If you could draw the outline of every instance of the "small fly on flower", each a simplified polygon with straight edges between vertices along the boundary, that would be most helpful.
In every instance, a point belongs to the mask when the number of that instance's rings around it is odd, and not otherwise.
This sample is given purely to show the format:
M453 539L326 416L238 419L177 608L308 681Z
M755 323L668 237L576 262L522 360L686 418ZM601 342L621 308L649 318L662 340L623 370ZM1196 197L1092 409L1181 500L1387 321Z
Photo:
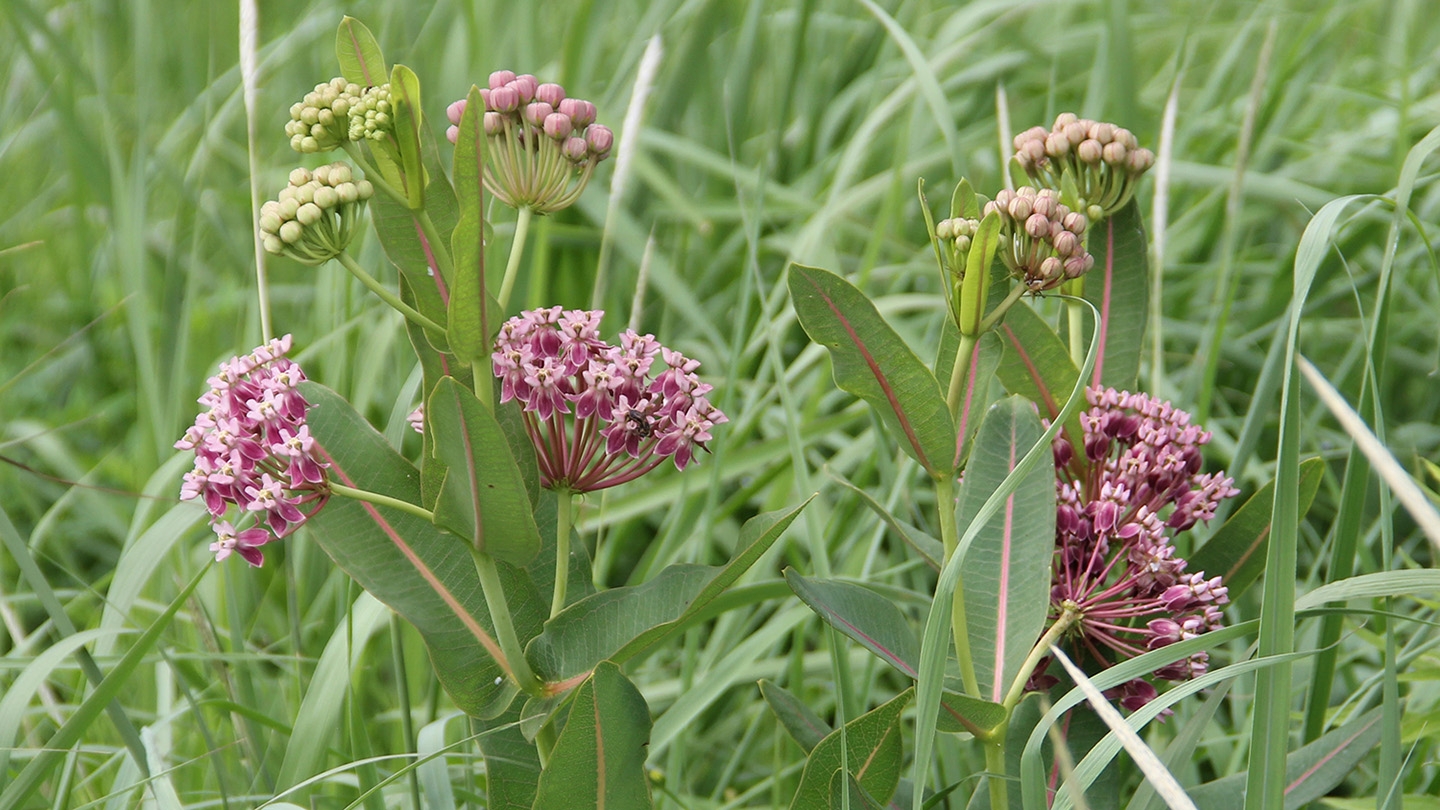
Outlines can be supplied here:
M645 415L636 409L628 409L627 422L629 422L634 432L641 438L649 438L653 433L653 428Z

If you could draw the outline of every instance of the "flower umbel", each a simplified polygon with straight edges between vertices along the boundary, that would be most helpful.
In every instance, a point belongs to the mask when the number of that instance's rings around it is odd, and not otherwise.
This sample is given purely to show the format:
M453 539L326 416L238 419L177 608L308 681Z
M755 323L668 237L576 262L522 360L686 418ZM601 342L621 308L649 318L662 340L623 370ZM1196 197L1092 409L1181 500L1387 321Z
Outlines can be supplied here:
M280 192L277 198L262 205L259 225L263 247L269 253L287 256L308 265L318 265L333 258L345 249L356 234L359 218L374 191L372 184L365 180L355 180L349 164L337 162L309 170L299 167L290 173L288 186Z
M497 71L489 76L488 88L478 91L485 104L482 125L486 141L483 177L486 189L513 208L528 207L541 215L569 207L579 198L598 163L608 157L615 137L609 128L595 123L597 110L591 102L568 97L559 84L539 84L533 75ZM446 108L451 125L446 137L455 144L467 103L463 98Z
M597 337L603 311L564 310L559 306L525 312L502 325L492 357L495 376L501 380L501 402L520 400L526 428L536 448L543 486L577 492L596 491L633 480L671 458L679 470L690 464L696 448L706 449L712 427L729 420L705 398L711 388L694 374L700 363L661 345L650 335L622 332L619 346L613 346ZM665 370L654 373L657 355L663 362Z
M291 121L287 122L285 129L293 149L298 152L309 153L332 150L350 138L350 113L363 92L362 86L338 77L318 85L290 108Z
M1187 562L1176 555L1171 536L1213 516L1220 501L1238 494L1231 479L1222 474L1201 474L1201 448L1212 436L1191 423L1189 414L1148 395L1091 387L1086 392L1091 408L1082 415L1084 464L1066 438L1057 438L1053 446L1057 472L1057 548L1054 556L1051 601L1052 619L1067 610L1079 617L1069 635L1080 655L1102 666L1222 627L1220 607L1229 600L1220 578L1186 572ZM1205 673L1209 660L1203 651L1152 673L1160 679L1183 680ZM1114 694L1130 710L1141 707L1156 695L1153 685L1137 680L1120 687Z
M210 547L218 561L236 553L256 568L263 563L262 545L287 535L320 509L328 498L326 464L320 461L306 421L307 404L296 388L306 378L298 365L284 356L290 349L291 337L287 335L220 365L219 373L207 381L212 388L198 400L205 409L174 447L195 452L196 467L184 476L180 499L203 501L217 539ZM238 512L234 524L227 518Z
M1112 124L1079 118L1072 113L1062 113L1056 120L1051 130L1036 126L1014 137L1015 161L1036 185L1059 191L1064 190L1067 179L1074 184L1079 208L1090 220L1098 222L1123 208L1133 196L1141 176L1153 166L1155 157L1151 151L1140 147L1136 138L1130 131Z
M1082 238L1088 223L1086 217L1060 202L1059 193L1049 189L1037 190L1027 186L1013 191L1001 190L994 201L985 204L984 214L995 212L1000 216L1002 239L999 255L1007 268L1033 292L1052 289L1071 279L1078 278L1094 266L1094 258L1086 251Z

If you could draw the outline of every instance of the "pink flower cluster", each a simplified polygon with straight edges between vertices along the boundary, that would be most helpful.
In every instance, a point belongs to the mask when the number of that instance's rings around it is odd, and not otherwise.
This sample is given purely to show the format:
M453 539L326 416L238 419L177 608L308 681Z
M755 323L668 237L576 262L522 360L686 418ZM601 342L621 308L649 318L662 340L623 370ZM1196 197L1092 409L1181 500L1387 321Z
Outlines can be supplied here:
M235 553L257 568L263 563L262 545L287 535L317 511L328 497L327 477L305 420L308 406L296 387L306 378L298 365L285 357L292 344L288 334L220 365L219 373L207 381L211 389L197 401L205 408L174 447L195 452L195 468L184 476L180 499L204 501L217 539L210 547L220 561ZM240 510L234 524L228 519L232 506Z
M625 331L615 347L598 338L603 311L564 310L559 306L525 312L502 325L492 357L494 374L502 382L501 402L520 400L526 428L536 448L543 486L581 492L598 490L633 480L670 458L679 470L691 463L695 448L706 449L712 427L729 420L705 398L711 388L694 374L700 363L661 345L651 336ZM654 367L657 356L665 363L663 371Z
M1132 657L1223 626L1219 607L1229 600L1220 578L1186 572L1187 562L1175 554L1170 535L1213 517L1220 502L1239 493L1224 474L1201 474L1201 448L1212 436L1191 423L1189 414L1148 395L1092 387L1086 391L1090 409L1081 416L1084 460L1077 459L1074 447L1062 436L1053 443L1057 474L1057 549L1054 557L1051 602L1055 616L1068 607L1080 614L1072 637L1080 651L1104 667L1117 658ZM1202 651L1152 673L1163 680L1184 680L1205 673L1209 657ZM1134 711L1155 697L1155 686L1139 678L1114 690L1122 705Z

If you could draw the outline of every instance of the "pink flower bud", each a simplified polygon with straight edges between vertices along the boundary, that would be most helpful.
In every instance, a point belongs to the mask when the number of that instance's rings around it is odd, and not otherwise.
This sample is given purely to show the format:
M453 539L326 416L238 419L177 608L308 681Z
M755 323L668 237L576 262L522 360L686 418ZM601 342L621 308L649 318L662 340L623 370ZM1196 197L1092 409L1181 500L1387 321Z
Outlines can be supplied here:
M560 113L552 113L543 120L543 128L546 135L551 138L558 141L567 138L573 129L570 117Z
M535 95L536 99L549 104L553 107L558 107L561 102L566 98L565 91L561 85L553 83L546 83L538 86Z
M1091 125L1088 134L1090 138L1099 141L1102 146L1113 141L1115 129L1114 125L1102 122L1098 122Z
M459 125L467 106L467 99L461 99L452 103L448 106L446 111L447 117L451 124Z
M452 144L456 144L458 141L459 126L452 125L448 127L447 126L446 135L447 140Z
M1063 112L1057 116L1053 126L1053 130L1060 131L1069 125L1078 121L1078 117L1073 112Z
M1072 146L1078 146L1087 136L1087 127L1076 120L1064 125L1063 133Z
M491 73L488 79L489 89L493 91L510 83L516 79L516 75L511 71L506 70L496 71Z
M1112 166L1120 166L1124 165L1127 155L1127 151L1125 147L1117 141L1113 141L1105 145L1102 154L1103 161Z
M483 117L483 125L486 136L497 136L503 133L504 127L504 117L500 112L486 112Z
M595 105L591 102L579 99L566 99L558 110L571 116L577 127L584 127L594 123L596 119L597 113Z
M538 87L538 83L535 77L529 74L523 74L516 77L510 86L516 90L520 97L522 104L527 104L535 98L535 93Z
M526 106L524 114L525 121L536 128L544 126L547 117L551 115L554 111L550 104L543 102L532 102Z
M614 136L612 131L607 127L600 125L591 125L586 131L586 138L590 151L602 159L607 156L613 146Z
M1061 157L1069 153L1071 148L1071 143L1062 133L1056 132L1047 136L1044 142L1045 153L1050 157L1055 158Z
M1023 222L1028 220L1033 211L1033 200L1024 196L1017 195L1011 200L1007 210L1011 217L1017 222Z
M1041 164L1047 157L1044 141L1030 140L1020 146L1017 153L1017 157L1027 159L1033 164Z
M576 137L571 137L566 140L564 144L563 151L566 158L572 162L578 163L586 160L589 151L587 143L584 138Z
M519 109L521 102L520 93L512 86L509 85L494 89L490 92L490 105L494 111L502 113L511 113Z
M1061 256L1068 257L1076 253L1080 248L1080 241L1079 237L1068 231L1063 231L1055 237L1053 243L1056 253Z
M1153 166L1155 158L1154 154L1150 150L1141 148L1130 152L1127 156L1127 171L1133 175L1140 175L1147 171Z
M1033 238L1038 239L1046 238L1050 232L1050 222L1047 217L1039 213L1034 213L1025 219L1024 224L1025 231Z
M1103 155L1103 146L1098 140L1092 139L1087 139L1079 143L1076 151L1077 157L1084 163L1092 165L1099 163Z
M1078 235L1085 233L1088 222L1084 215L1077 212L1069 212L1062 218L1062 222L1066 230Z
M1060 205L1058 198L1055 194L1047 189L1036 197L1033 206L1033 212L1049 219L1057 217Z
M1064 271L1064 266L1059 258L1052 256L1045 259L1040 263L1037 274L1044 283L1048 284L1055 281L1061 277Z

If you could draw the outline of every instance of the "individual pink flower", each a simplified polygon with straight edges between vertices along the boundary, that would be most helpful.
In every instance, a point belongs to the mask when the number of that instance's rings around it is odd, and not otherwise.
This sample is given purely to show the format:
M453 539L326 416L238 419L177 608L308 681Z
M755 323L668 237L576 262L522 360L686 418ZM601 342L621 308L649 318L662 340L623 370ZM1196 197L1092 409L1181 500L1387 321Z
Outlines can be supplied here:
M180 499L204 502L217 539L210 547L220 561L235 553L257 568L263 563L262 546L288 534L320 509L328 497L328 478L305 419L308 406L296 387L306 378L300 368L285 356L292 345L289 334L221 365L219 373L209 379L210 390L198 399L205 409L174 447L195 452L195 467L183 477Z
M603 312L554 308L527 311L502 325L492 355L492 370L501 383L501 402L520 401L525 425L536 450L543 486L577 492L595 491L636 479L669 458L679 470L691 464L696 448L705 450L712 428L728 419L704 397L712 389L695 375L699 363L660 345L653 336L627 331L620 336L620 346L610 345L597 336ZM666 366L652 378L656 356L662 356Z

